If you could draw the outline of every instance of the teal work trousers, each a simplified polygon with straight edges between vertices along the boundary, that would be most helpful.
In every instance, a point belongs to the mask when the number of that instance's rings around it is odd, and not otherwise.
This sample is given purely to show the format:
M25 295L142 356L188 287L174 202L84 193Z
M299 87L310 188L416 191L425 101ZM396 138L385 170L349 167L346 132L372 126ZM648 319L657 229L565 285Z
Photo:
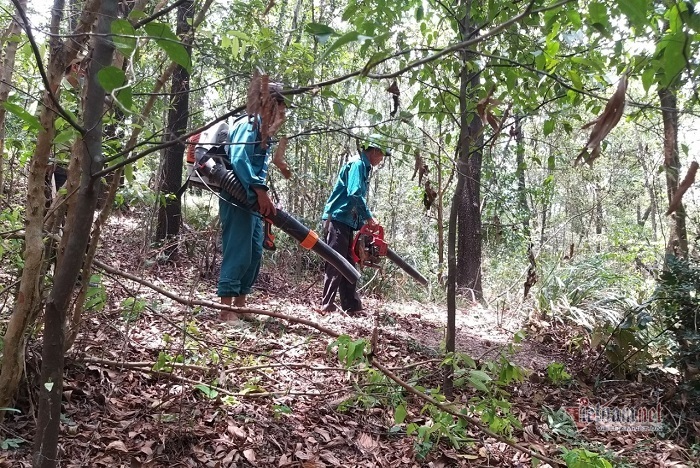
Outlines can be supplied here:
M263 232L262 219L250 211L228 203L229 198L226 193L221 196L226 200L220 200L219 204L222 229L222 260L217 292L218 297L234 297L249 294L258 276L261 263L263 248Z

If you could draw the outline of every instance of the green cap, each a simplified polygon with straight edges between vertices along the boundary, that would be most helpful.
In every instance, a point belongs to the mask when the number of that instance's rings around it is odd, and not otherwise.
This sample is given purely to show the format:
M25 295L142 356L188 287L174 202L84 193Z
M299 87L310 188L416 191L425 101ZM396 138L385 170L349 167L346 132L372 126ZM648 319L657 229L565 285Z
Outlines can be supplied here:
M387 147L386 140L384 136L378 133L374 133L369 136L366 141L365 149L374 148L378 149L383 152L385 156L391 156L391 149Z

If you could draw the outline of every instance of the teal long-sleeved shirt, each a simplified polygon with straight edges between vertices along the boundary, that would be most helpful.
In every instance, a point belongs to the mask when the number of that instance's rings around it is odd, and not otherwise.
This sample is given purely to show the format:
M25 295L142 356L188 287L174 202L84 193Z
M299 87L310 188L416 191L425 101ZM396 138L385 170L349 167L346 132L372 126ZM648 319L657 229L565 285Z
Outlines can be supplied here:
M367 156L363 151L358 158L353 158L344 165L339 174L333 190L325 206L322 220L330 219L341 222L357 230L369 219L373 216L367 205L366 199L369 175L372 167Z
M256 117L258 124L254 127L253 123L246 118L241 119L234 124L229 132L229 140L228 153L233 170L246 190L248 203L252 204L258 199L252 187L259 187L267 190L266 181L269 163L268 158L268 148L262 149L259 129L260 118Z

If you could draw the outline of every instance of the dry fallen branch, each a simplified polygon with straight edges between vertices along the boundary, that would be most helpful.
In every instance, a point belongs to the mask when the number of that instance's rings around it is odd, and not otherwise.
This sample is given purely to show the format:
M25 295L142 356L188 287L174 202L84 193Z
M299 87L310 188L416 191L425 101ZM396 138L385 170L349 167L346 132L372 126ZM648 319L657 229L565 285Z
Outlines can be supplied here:
M455 410L450 405L441 403L430 396L416 389L402 380L388 368L380 363L375 359L370 359L371 364L379 370L385 375L414 396L435 406L441 410L465 421L471 427L478 430L483 433L537 459L548 463L553 466L563 466L562 462L553 459L538 453L497 434L489 429L483 426L481 422L474 418L466 415Z
M608 101L602 114L596 119L584 125L581 129L585 129L594 126L587 143L578 156L575 161L576 166L582 161L591 164L594 160L600 156L601 149L600 144L610 132L618 123L624 113L627 82L627 75L623 75L620 80L617 89Z
M698 162L693 161L690 166L686 175L684 179L679 186L675 193L667 211L666 211L665 215L669 215L678 209L682 201L682 198L685 193L695 181L696 173L698 169Z

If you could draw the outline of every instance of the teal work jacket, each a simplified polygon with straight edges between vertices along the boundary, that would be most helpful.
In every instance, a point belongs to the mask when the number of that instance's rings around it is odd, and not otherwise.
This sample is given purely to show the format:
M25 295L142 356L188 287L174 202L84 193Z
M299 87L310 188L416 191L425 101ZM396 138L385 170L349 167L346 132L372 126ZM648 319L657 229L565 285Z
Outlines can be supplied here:
M252 187L259 187L267 190L266 181L269 163L268 158L268 148L262 149L259 127L261 118L257 117L258 124L255 129L252 121L242 120L236 123L229 132L229 140L228 153L233 170L245 189L248 203L252 205L258 199Z
M367 156L363 150L358 158L354 158L347 162L340 171L335 186L325 206L322 220L330 219L341 222L357 230L369 219L373 216L367 205L366 199L369 175L372 167Z

